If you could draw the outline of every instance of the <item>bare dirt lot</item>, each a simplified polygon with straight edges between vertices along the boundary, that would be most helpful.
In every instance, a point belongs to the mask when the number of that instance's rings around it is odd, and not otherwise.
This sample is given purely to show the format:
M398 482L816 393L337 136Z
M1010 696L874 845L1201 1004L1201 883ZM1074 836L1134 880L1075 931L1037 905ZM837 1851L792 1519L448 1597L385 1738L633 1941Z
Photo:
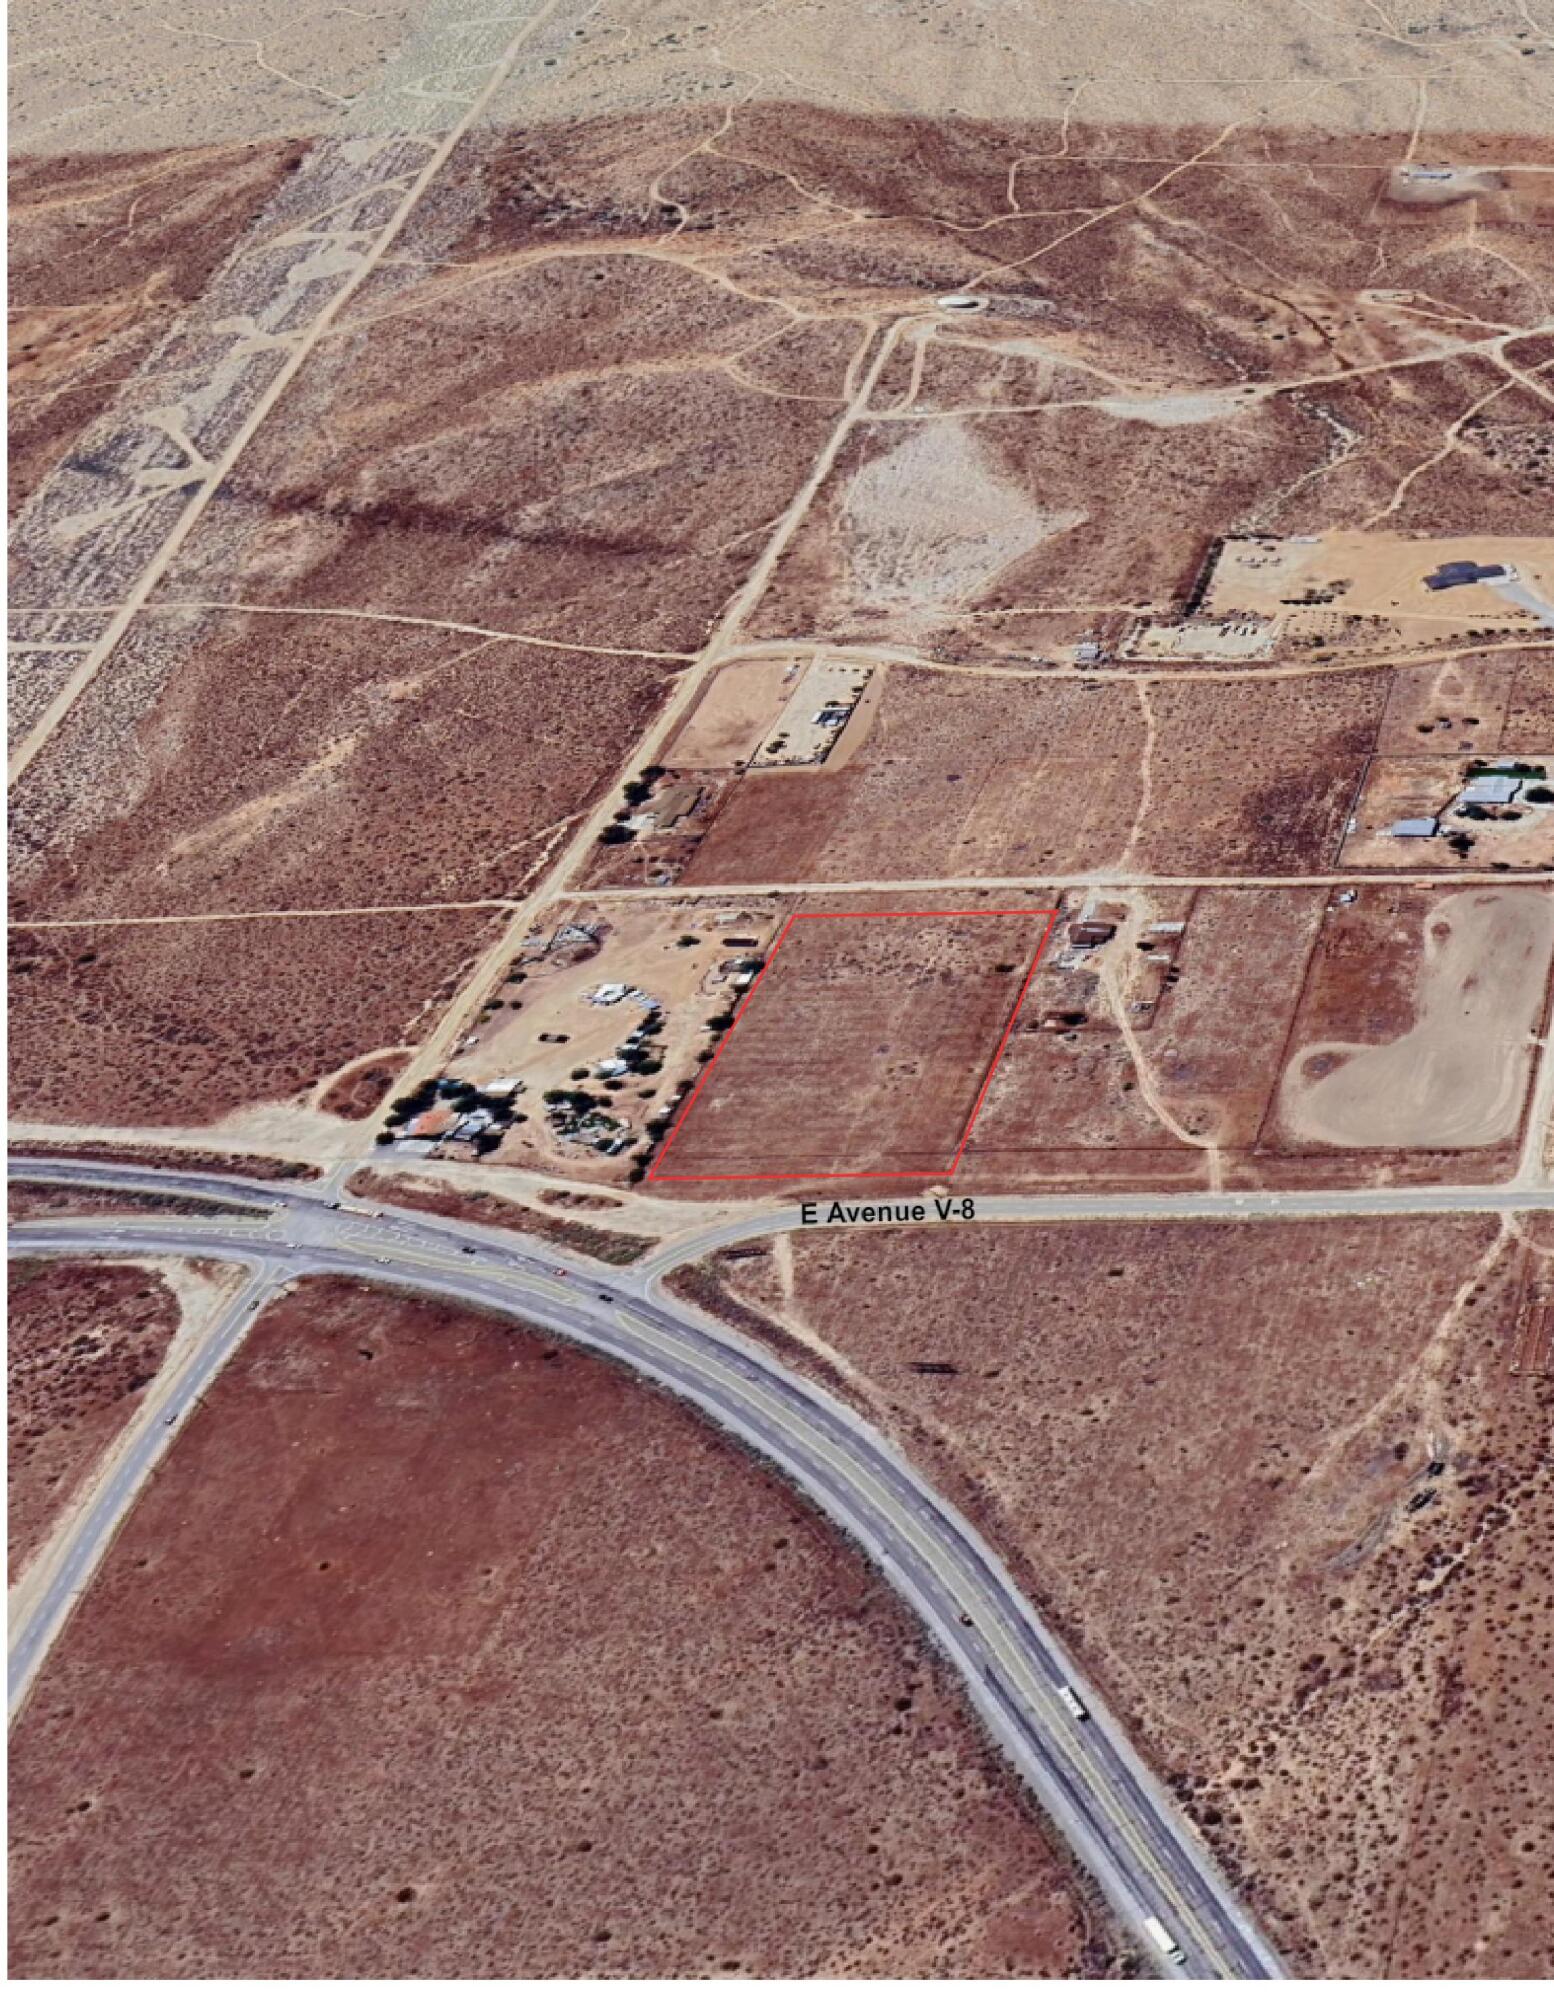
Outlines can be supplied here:
M933 1176L951 1166L1049 922L1049 909L1038 906L964 913L805 910L795 918L652 1167L649 1181L883 1173Z
M492 912L479 910L11 931L11 1115L78 1125L198 1125L261 1103L303 1098L323 1079L372 1050L403 1043L408 1033L428 1025L439 994L449 997L466 966L487 941Z
M100 1264L18 1260L10 1269L8 1357L8 1561L12 1580L47 1535L57 1515L131 1417L139 1395L155 1376L179 1326L178 1296L155 1271L134 1263Z
M1528 1295L1547 1296L1547 1255L1492 1218L1263 1224L1103 1225L813 1232L718 1259L724 1284L808 1348L840 1357L839 1380L972 1510L1062 1627L1303 1974L1547 1978L1554 1968L1541 1906L1554 1820L1554 1701L1548 1669L1550 1376L1526 1369Z
M12 1970L24 1976L847 1976L1073 1975L1115 1962L1071 1882L894 1599L784 1488L688 1416L604 1366L516 1327L331 1282L311 1283L262 1317L143 1500L43 1677L13 1742Z

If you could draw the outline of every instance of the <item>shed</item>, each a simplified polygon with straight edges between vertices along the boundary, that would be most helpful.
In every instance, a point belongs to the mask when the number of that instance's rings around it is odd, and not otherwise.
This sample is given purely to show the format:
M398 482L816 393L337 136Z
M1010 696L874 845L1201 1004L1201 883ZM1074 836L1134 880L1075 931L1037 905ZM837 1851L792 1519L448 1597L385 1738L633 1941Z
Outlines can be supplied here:
M1435 836L1438 831L1439 821L1432 817L1412 817L1395 821L1386 830L1391 836L1402 838L1426 838Z

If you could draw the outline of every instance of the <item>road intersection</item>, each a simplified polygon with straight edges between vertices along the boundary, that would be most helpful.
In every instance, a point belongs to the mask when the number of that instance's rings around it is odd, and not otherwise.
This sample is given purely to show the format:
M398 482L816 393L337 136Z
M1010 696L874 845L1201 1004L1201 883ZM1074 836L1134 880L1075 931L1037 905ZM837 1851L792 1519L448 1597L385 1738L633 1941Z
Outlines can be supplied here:
M854 1540L913 1607L994 1736L1116 1910L1167 1975L1195 1977L1282 1977L1280 1962L1095 1692L976 1530L857 1412L791 1370L771 1353L664 1291L670 1272L727 1245L804 1227L855 1226L857 1204L751 1204L747 1213L691 1226L621 1270L515 1232L336 1197L333 1183L252 1180L238 1175L68 1160L14 1158L13 1179L158 1193L225 1204L206 1215L137 1213L28 1221L12 1226L12 1254L83 1256L199 1255L246 1267L248 1279L167 1379L154 1384L90 1494L13 1592L9 1705L18 1714L49 1651L156 1466L268 1298L303 1276L334 1273L508 1314L611 1358L681 1397L771 1463ZM1516 1186L975 1197L975 1221L1011 1224L1094 1220L1263 1222L1303 1216L1521 1210L1554 1207L1554 1189ZM1161 1921L1182 1950L1180 1964L1162 1955L1145 1919ZM945 1226L931 1197L923 1199L923 1226ZM1076 1717L1058 1690L1074 1690L1086 1714Z
M178 1430L238 1343L264 1297L310 1273L354 1277L507 1314L612 1358L684 1399L773 1465L857 1543L911 1606L963 1683L982 1719L1106 1897L1165 1974L1186 1977L1281 1977L1282 1967L1199 1841L1082 1674L975 1529L862 1417L749 1340L657 1290L662 1264L623 1272L508 1232L332 1202L318 1187L54 1160L12 1166L18 1176L176 1192L243 1204L249 1212L190 1216L141 1213L25 1221L12 1227L13 1255L194 1255L247 1265L251 1278L158 1398L143 1405L63 1546L49 1551L48 1567L11 1639L11 1713L19 1713L49 1648ZM1180 1947L1180 1963L1160 1953L1145 1919L1160 1921ZM1076 1717L1058 1694L1075 1690L1086 1716Z

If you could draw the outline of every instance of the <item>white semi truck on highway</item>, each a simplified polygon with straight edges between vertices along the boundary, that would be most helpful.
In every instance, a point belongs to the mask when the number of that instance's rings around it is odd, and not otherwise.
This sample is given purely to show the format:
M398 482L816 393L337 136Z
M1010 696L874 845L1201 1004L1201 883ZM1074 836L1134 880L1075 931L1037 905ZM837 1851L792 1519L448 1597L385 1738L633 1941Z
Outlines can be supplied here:
M1149 1937L1163 1955L1174 1963L1180 1964L1184 1962L1184 1952L1163 1924L1157 1917L1151 1915L1144 1918L1144 1927Z

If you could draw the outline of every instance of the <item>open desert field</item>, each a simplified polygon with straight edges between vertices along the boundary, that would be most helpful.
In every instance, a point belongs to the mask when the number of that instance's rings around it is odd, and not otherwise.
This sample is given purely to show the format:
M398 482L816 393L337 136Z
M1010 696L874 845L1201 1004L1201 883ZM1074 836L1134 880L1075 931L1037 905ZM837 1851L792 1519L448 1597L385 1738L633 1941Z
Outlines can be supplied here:
M177 1333L182 1311L178 1294L155 1268L139 1263L76 1263L43 1261L14 1263L10 1275L8 1345L8 1567L13 1582L131 1416L140 1393L156 1375Z
M1548 1669L1550 1377L1526 1371L1528 1290L1548 1287L1547 1258L1512 1219L1436 1217L1414 1220L802 1232L763 1254L723 1253L716 1265L728 1294L847 1368L846 1387L972 1510L1078 1650L1301 1974L1547 1978L1554 1969L1541 1903L1554 1817L1554 1699Z
M680 879L687 885L908 879L983 874L1051 875L1132 866L1145 873L1296 873L1330 864L1387 695L1386 671L1227 685L1212 679L1152 682L954 672L899 665L880 670L884 690L869 735L845 768L746 774L737 779Z
M108 925L10 931L12 1117L71 1125L196 1125L248 1117L258 1107L304 1103L342 1070L353 1070L367 1053L404 1050L429 1024L491 935L492 911L435 909L372 915L329 913L310 917Z
M895 1599L778 1484L682 1411L597 1362L508 1324L327 1280L307 1285L264 1314L146 1495L33 1697L13 1743L12 1970L23 1976L530 1976L1074 1975L1116 1963L1105 1937Z
M945 912L804 909L791 920L649 1171L650 1182L904 1175L931 1179L949 1170L958 1154L1051 921L1050 907Z
M144 620L24 776L14 793L13 892L18 915L111 916L397 905L515 896L542 869L589 806L604 793L662 698L668 670L657 663L586 656L366 617L330 618L182 611Z

